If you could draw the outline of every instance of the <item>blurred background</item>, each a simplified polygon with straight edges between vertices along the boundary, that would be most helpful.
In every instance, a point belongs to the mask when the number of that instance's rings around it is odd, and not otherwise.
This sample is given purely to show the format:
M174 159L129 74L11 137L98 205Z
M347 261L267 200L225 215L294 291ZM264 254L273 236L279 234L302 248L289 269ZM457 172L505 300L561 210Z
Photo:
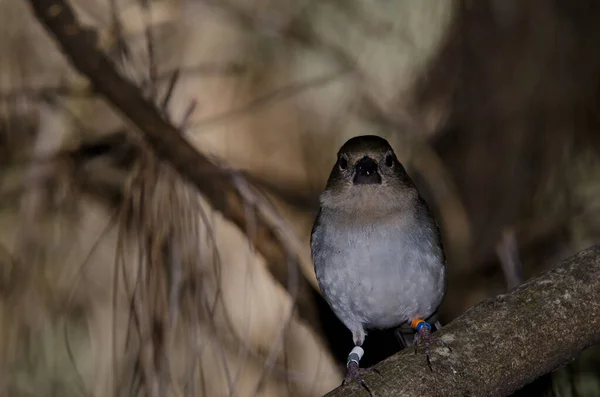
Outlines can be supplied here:
M166 164L155 158L120 114L93 91L86 79L74 70L23 0L0 0L0 396L320 396L342 381L345 360L352 343L351 335L329 310L316 289L308 241L319 197L340 145L354 135L377 134L387 138L434 210L441 226L448 260L449 289L439 315L445 324L479 301L504 292L600 240L600 3L593 0L478 0L365 1L352 0L69 0L82 24L95 29L97 47L111 58L117 70L136 84L196 148L224 168L242 170L262 198L245 206L246 226L243 231ZM573 363L542 378L515 395L548 396L600 396L600 352L591 349ZM256 241L257 205L276 207L298 249L299 266L265 251ZM370 332L363 364L370 365L401 349L392 332Z

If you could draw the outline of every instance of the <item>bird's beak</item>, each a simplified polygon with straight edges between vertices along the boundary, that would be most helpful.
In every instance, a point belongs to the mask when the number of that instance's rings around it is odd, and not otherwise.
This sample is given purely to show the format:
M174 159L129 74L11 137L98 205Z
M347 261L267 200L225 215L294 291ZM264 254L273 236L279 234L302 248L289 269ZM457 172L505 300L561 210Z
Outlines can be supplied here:
M353 181L354 185L365 184L381 184L381 177L378 171L378 166L376 161L367 156L366 155L355 164L355 173Z

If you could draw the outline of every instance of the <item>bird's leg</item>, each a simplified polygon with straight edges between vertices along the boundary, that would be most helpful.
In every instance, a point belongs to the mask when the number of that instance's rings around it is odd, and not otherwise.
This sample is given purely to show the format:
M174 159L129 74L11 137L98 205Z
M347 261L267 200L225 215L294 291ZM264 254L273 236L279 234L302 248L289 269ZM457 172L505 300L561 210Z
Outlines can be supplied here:
M451 350L443 341L432 334L432 329L431 325L422 319L418 318L411 321L411 326L416 332L414 343L414 349L416 355L418 346L424 344L427 363L430 370L432 371L432 368L430 358L431 343L436 342L441 344L449 350Z
M369 388L364 381L361 376L361 370L359 366L360 360L364 354L364 351L361 346L356 345L352 350L348 356L347 363L347 372L344 380L343 385L351 381L356 381L371 394L371 392Z
M379 371L375 369L363 369L359 367L360 360L364 354L364 351L360 345L356 345L352 350L348 356L347 363L347 372L344 380L342 384L343 386L349 382L354 381L361 385L371 396L372 394L370 389L367 385L362 378L362 374L370 372L375 372L381 375Z

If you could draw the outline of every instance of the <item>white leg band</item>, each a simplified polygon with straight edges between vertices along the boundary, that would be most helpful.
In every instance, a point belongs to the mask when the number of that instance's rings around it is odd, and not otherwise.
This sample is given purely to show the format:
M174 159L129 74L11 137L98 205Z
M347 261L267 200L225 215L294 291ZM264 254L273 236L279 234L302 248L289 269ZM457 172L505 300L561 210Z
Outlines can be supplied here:
M355 346L350 353L348 357L347 363L347 367L351 362L355 362L358 365L361 358L362 358L364 354L364 350L359 346Z

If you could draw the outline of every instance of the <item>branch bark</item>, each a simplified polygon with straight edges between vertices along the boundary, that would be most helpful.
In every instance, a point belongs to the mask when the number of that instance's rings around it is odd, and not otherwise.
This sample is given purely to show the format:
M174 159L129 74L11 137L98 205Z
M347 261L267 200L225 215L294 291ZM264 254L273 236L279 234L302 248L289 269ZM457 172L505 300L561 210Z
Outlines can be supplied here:
M247 221L245 211L244 200L236 183L236 175L215 165L183 138L177 128L164 119L154 104L142 96L138 87L119 74L110 60L97 46L96 33L92 30L81 26L72 9L65 0L28 0L38 20L56 40L73 66L89 79L96 92L100 94L140 131L142 137L157 156L173 166L181 175L195 185L212 206L216 210L243 230L247 230ZM257 204L258 220L254 233L257 250L269 264L284 264L290 261L306 261L302 245L296 237L291 235L288 230L271 208ZM286 266L271 267L275 277L285 285L292 278L298 278L290 275ZM310 296L308 283L312 278L300 279L300 296Z
M600 252L600 244L587 249L568 259L555 268L524 284L510 293L487 300L472 308L435 334L451 347L452 353L438 345L432 349L432 372L427 367L423 353L415 355L412 349L406 349L376 365L382 375L366 375L364 379L376 396L506 396L539 377L572 360L584 349L600 342ZM326 396L367 396L367 392L358 385L337 388Z

